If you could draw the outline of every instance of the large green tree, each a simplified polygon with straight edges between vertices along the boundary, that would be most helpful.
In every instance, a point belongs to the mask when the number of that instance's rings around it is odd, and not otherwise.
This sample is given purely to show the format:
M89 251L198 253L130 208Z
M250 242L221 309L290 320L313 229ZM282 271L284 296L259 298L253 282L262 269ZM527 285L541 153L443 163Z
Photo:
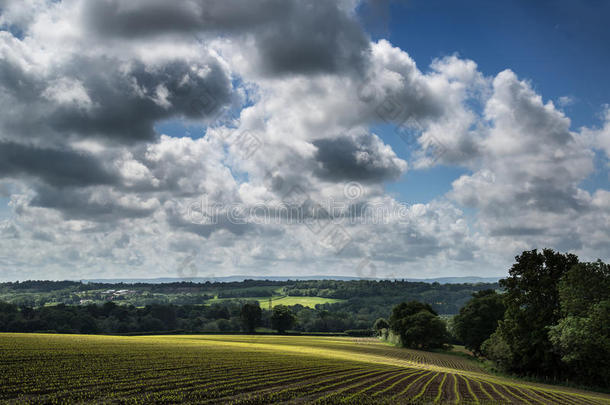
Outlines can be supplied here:
M278 305L273 308L273 312L271 318L272 328L277 330L279 333L283 333L294 325L296 321L296 317L288 306Z
M391 330L400 337L401 344L406 347L424 349L441 348L448 342L449 338L445 323L439 318L437 313L427 304L414 301L404 302L394 307L389 322Z
M559 285L559 290L562 312L564 316L557 325L550 328L549 336L554 348L561 356L561 360L569 366L572 377L584 383L606 387L610 386L610 266L600 261L593 263L581 263L571 268L561 279Z
M254 301L246 303L242 306L241 313L241 319L243 324L245 328L249 333L253 333L255 330L255 328L261 324L262 311L258 302Z
M373 326L373 328L377 334L379 336L380 336L385 333L385 335L387 335L387 331L389 328L389 322L384 318L378 318L375 322ZM388 336L384 336L385 339Z
M509 271L509 276L499 282L506 291L505 296L506 310L504 320L500 321L494 340L496 347L508 347L510 352L505 358L501 359L511 371L523 374L532 374L558 377L564 373L565 367L549 338L549 329L558 323L562 316L558 286L561 279L572 267L578 264L578 257L572 254L562 254L549 249L526 251L516 258L516 262ZM494 356L486 353L490 358Z
M561 278L558 287L561 308L563 316L587 316L590 312L590 308L595 304L606 299L610 298L610 266L599 260L597 262L589 263L579 263L568 270Z
M472 351L477 356L481 354L481 345L493 334L497 327L499 321L504 317L505 307L503 295L497 293L493 290L484 290L473 294L473 298L467 302L465 306L460 309L460 313L453 318L453 331L456 337L464 343L465 347Z

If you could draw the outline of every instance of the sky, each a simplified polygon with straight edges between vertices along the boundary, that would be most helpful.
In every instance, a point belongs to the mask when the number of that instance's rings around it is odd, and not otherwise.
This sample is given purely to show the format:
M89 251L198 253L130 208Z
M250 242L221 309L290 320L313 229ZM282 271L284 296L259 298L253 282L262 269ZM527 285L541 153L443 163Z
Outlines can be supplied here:
M520 251L546 248L575 253L583 260L610 260L610 83L608 77L610 30L604 26L610 3L603 1L428 1L188 0L169 2L158 0L0 0L0 280L182 277L335 275L361 277L422 278L453 276L504 276Z

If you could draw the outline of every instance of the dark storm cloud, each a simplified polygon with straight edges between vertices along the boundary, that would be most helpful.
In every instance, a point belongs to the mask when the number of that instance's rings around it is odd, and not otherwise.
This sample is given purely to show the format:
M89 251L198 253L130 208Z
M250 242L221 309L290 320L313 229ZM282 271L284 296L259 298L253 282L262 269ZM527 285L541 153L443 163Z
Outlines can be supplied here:
M409 262L439 254L443 249L440 244L441 242L436 235L425 235L420 233L414 230L396 235L396 241L393 241L399 245L399 250L396 250L397 245L390 243L386 240L376 246L375 254L375 258L387 262Z
M240 35L251 34L255 39L262 68L269 74L298 73L332 73L342 71L360 70L365 63L369 42L359 23L334 1L296 0L261 0L253 1L231 0L199 0L176 2L159 1L109 0L87 2L84 14L86 23L97 35L130 38L153 36L163 34L206 33L226 35Z
M543 235L545 230L546 229L538 227L518 226L498 226L490 231L490 236L534 236Z
M91 96L93 104L104 106L91 112L81 109L59 109L49 118L52 125L60 131L73 131L79 134L104 134L110 137L133 139L151 139L155 134L153 127L157 121L174 116L182 116L188 118L204 118L214 114L230 100L231 86L229 79L217 63L208 64L209 71L205 77L200 77L191 65L183 61L175 61L159 67L148 68L137 62L126 75L96 61L84 61L84 63L72 65L75 77L83 75L87 67L96 66L95 74L82 76L82 81ZM167 92L166 100L168 105L164 106L158 98L158 91ZM136 85L139 92L133 90Z
M117 179L114 175L105 170L101 164L93 157L85 154L69 150L56 150L22 145L8 142L0 143L0 177L20 177L24 176L37 178L49 184L57 187L94 185L115 183Z
M517 192L514 197L514 201L518 202L520 206L533 206L542 211L559 213L568 210L573 210L579 212L583 212L587 209L588 203L578 198L578 191L577 187L571 184L564 184L559 181L554 181L535 177L530 179L524 184L523 189ZM561 167L556 170L561 173Z
M50 78L29 75L15 66L4 64L0 69L0 90L5 89L9 99L5 101L16 103L17 113L6 114L1 118L6 134L39 136L50 130L61 138L70 135L77 137L99 137L125 142L149 140L155 138L154 123L172 117L183 117L191 119L201 119L218 116L220 110L231 101L232 86L229 78L216 60L210 60L204 67L181 60L172 61L159 66L146 66L135 61L129 66L121 66L119 61L107 58L76 58ZM79 84L90 100L87 106L77 103L60 103L48 98L40 97L49 83L65 80Z
M369 42L358 23L347 16L344 11L338 9L336 2L305 2L301 1L295 6L291 20L281 20L277 27L267 26L257 36L257 41L263 63L270 73L282 73L286 72L307 73L351 71L362 71L366 58L366 53L369 48Z
M400 164L400 160L395 156L393 152L382 149L383 144L375 136L366 135L355 138L344 136L333 139L321 139L314 142L317 149L315 159L318 164L314 173L320 178L333 181L353 181L374 182L398 178L404 169Z
M155 208L141 207L129 207L122 205L117 201L110 197L105 201L100 201L93 198L91 190L85 189L59 189L51 187L39 186L36 190L37 195L30 201L30 206L34 207L51 208L60 211L66 219L79 219L107 223L129 218L141 218L149 216L153 214Z
M247 232L252 230L257 226L246 222L244 218L234 212L230 213L219 213L208 216L202 215L196 215L192 213L183 214L173 209L166 210L168 224L174 229L186 231L203 237L208 238L215 232L223 229L237 236L242 236Z
M582 249L585 243L580 235L574 234L568 234L566 235L562 234L557 236L557 240L553 244L556 249L560 251L571 251L578 250ZM586 243L590 242L585 239Z
M552 179L543 179L535 177L526 180L516 191L500 199L495 199L492 203L487 200L474 201L474 206L481 208L487 217L500 220L497 224L490 228L490 235L495 236L536 236L545 234L545 228L529 224L506 224L502 220L509 217L520 218L526 213L540 212L545 213L564 214L575 213L584 214L591 211L590 203L585 199L579 197L578 189L573 185L561 183Z
M201 9L195 1L168 1L164 0L140 1L134 0L129 2L118 0L107 0L105 1L94 1L85 3L84 14L85 22L95 31L103 35L121 37L136 37L153 35L167 32L184 31L195 31L202 22Z
M0 65L0 90L12 95L17 96L27 101L34 101L40 94L40 93L44 88L43 83L37 80L26 72L21 65L9 59L2 58ZM0 57L5 56L0 53Z

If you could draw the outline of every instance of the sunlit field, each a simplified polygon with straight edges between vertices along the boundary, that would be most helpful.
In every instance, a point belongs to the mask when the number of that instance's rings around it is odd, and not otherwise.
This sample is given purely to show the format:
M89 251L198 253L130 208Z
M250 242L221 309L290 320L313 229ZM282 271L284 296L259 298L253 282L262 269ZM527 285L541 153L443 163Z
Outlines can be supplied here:
M278 305L284 305L288 306L301 305L305 307L314 308L319 304L331 304L345 301L346 300L332 298L320 297L296 296L275 296L271 298L271 304L272 308ZM269 297L243 297L242 300L258 301L262 308L268 308L269 302L270 301ZM214 298L206 301L206 304L210 304L236 300L236 298Z
M610 396L566 388L527 383L496 377L485 372L476 362L457 356L396 348L372 339L355 339L345 337L213 335L146 336L126 337L81 335L31 334L0 334L1 367L0 372L0 401L7 403L59 403L92 402L141 404L150 403L200 403L265 404L273 402L330 403L443 403L610 404Z

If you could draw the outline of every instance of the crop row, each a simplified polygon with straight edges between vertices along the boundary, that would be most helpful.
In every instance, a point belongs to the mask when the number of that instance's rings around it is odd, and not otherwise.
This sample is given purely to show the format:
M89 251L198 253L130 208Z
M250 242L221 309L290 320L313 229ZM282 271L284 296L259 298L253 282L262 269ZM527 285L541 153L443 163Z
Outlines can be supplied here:
M331 378L311 383L306 380L301 386L275 391L269 391L241 398L230 398L235 404L255 405L299 398L308 402L320 404L337 404L341 403L358 404L390 403L399 404L403 403L482 404L580 404L609 403L605 401L554 392L495 383L469 378L458 374L416 370L385 370L383 371L372 371L349 378Z

